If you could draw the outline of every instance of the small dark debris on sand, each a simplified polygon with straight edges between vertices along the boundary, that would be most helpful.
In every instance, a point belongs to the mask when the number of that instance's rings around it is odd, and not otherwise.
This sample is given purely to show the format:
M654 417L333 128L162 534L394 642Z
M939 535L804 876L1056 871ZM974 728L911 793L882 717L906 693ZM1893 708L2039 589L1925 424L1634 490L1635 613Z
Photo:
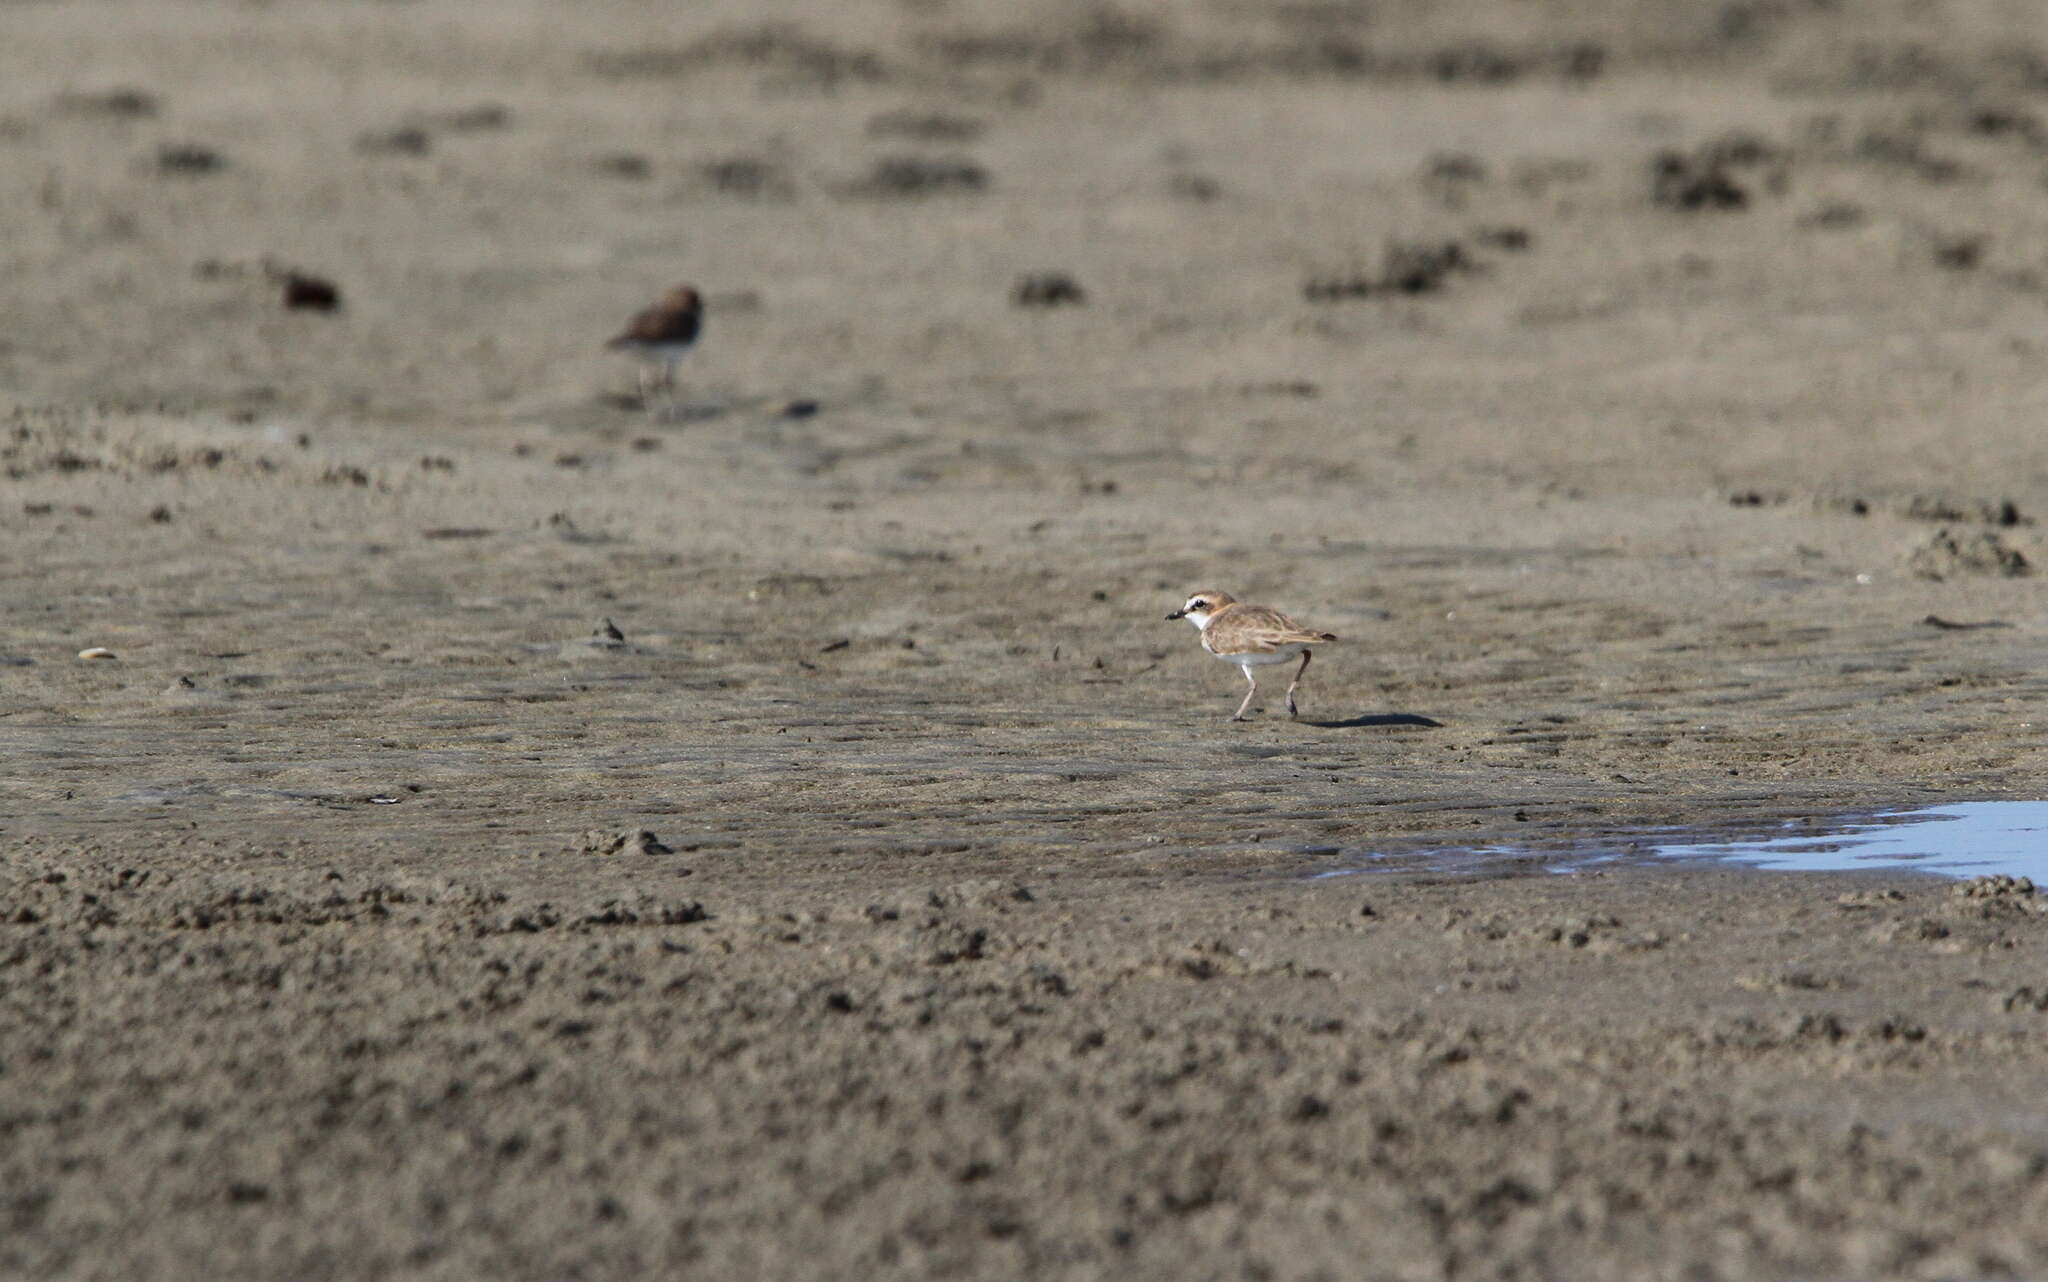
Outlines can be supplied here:
M1481 159L1468 153L1452 152L1434 154L1425 162L1424 176L1431 180L1441 182L1484 182L1489 176L1488 166Z
M326 278L289 270L281 274L282 300L285 307L292 310L308 310L331 313L339 310L342 304L340 289Z
M1559 51L1560 74L1568 79L1581 81L1596 78L1606 69L1608 54L1604 46L1588 42L1581 42L1570 45Z
M1783 167L1783 156L1777 147L1755 136L1740 133L1707 142L1690 152L1666 151L1657 154L1652 165L1652 199L1657 205L1682 211L1739 210L1748 206L1750 188L1730 172L1772 165ZM1774 188L1782 186L1782 172L1769 179Z
M2008 546L1996 532L1988 530L1959 535L1945 526L1911 554L1908 565L1918 576L1939 580L1970 574L2018 577L2031 573L2031 564L2021 552Z
M1030 274L1020 279L1012 293L1012 302L1019 307L1052 307L1083 304L1086 299L1085 290L1071 276L1056 272Z
M657 835L647 830L615 831L594 830L585 834L580 845L580 853L596 856L609 856L623 853L628 854L654 856L673 854L673 849L661 841Z
M887 81L893 74L886 60L876 51L843 46L813 37L790 23L764 22L716 30L686 45L647 47L644 42L628 49L593 51L584 57L593 72L609 79L670 78L721 67L744 67L775 75L782 83L832 89L848 82L873 84Z
M2031 878L2006 874L1987 874L1952 885L1949 892L1952 899L1969 900L1981 900L2014 897L2028 898L2037 894L2037 887Z
M1452 274L1478 270L1478 265L1458 240L1431 243L1389 242L1379 275L1313 279L1303 286L1304 297L1313 303L1396 294L1419 294L1438 291Z
M2031 141L2041 138L2043 133L2041 123L2037 117L2023 110L2002 108L1980 108L1970 113L1966 124L1971 132L1990 137L2015 136Z
M1311 302L1328 302L1367 297L1380 292L1379 281L1375 278L1360 275L1347 278L1319 278L1306 282L1303 287L1304 298Z
M781 416L787 419L800 420L812 417L820 412L821 404L818 400L811 398L796 398L786 402L781 411Z
M197 143L170 143L159 146L155 159L155 166L159 173L182 175L201 175L214 173L226 168L226 160L218 151Z
M1973 269L1981 263L1986 242L1983 237L1966 236L1942 239L1934 248L1933 257L1935 264L1948 270L1963 271Z
M856 185L856 190L864 194L887 197L913 197L952 192L979 192L988 185L986 169L972 159L948 157L891 156L876 161L867 178Z
M1737 210L1747 207L1748 193L1722 167L1674 152L1660 153L1653 163L1653 202L1664 207L1684 211L1713 210Z
M2013 500L1957 500L1925 495L1915 495L1908 502L1903 515L1909 519L1932 521L1946 523L1971 522L2005 528L2034 525L2034 519L2022 513Z
M1823 230L1847 230L1863 225L1867 220L1867 214L1861 206L1845 202L1832 202L1819 207L1799 219L1800 225Z
M394 129L369 132L358 137L355 146L358 151L367 154L388 154L422 156L431 150L432 140L428 130L415 126L407 126Z
M1304 399L1315 399L1321 395L1322 390L1320 384L1304 379L1270 381L1245 385L1241 390L1246 395L1288 397Z
M652 164L646 157L631 153L615 153L597 157L593 163L597 172L615 178L638 181L648 178L652 171Z
M790 185L773 162L750 156L735 156L707 162L700 167L700 173L708 184L720 193L749 199L787 194Z
M154 117L159 113L161 102L155 94L132 88L116 88L97 92L67 92L57 98L57 109L69 114L99 116L118 119L136 119Z
M1386 252L1382 284L1399 292L1414 294L1435 291L1452 273L1476 270L1476 264L1459 241L1452 240L1434 244L1392 242Z
M1524 70L1521 60L1514 55L1478 42L1467 42L1440 49L1428 55L1424 61L1426 72L1443 83L1505 84L1516 80Z
M471 132L503 129L511 123L511 110L501 105L487 103L413 118L393 128L373 131L360 135L356 142L357 150L369 154L424 155L431 151L434 131Z
M459 132L474 132L498 130L508 128L512 120L511 109L501 104L487 102L438 113L431 117L432 123L447 130Z

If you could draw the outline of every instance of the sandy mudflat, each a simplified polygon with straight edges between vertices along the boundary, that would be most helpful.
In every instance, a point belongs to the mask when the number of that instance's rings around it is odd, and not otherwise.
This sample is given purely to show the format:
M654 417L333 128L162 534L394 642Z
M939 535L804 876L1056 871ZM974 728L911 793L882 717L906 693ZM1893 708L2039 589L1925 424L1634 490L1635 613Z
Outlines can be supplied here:
M2026 6L1979 3L981 3L640 4L74 3L0 3L0 1276L28 1278L954 1278L1715 1280L2048 1277L2048 904L2010 885L1615 862L1558 873L1557 850L1676 825L1759 833L1786 819L2048 791L2047 560L2048 43ZM1344 635L1309 670L1302 721L1225 722L1241 683L1163 613L1214 585ZM650 423L604 337L678 279L711 302L676 422ZM338 285L338 312L283 307L285 271ZM1080 298L1022 307L1019 282L1056 273Z

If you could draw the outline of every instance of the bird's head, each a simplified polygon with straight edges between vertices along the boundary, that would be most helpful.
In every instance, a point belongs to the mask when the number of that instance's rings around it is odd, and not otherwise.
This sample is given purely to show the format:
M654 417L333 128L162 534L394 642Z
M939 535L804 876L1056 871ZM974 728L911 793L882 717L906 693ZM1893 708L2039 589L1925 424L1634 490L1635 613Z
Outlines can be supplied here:
M1191 595L1182 607L1166 616L1168 620L1186 618L1199 629L1205 629L1212 617L1234 601L1229 594L1213 590L1202 590Z

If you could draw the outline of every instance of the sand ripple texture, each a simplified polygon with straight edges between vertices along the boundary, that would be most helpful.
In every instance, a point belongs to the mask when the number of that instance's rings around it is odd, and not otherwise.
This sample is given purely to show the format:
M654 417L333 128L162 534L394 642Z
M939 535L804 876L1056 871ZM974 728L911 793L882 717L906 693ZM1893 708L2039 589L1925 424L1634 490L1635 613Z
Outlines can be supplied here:
M1788 817L2044 796L2042 236L2040 36L1995 5L1026 3L695 5L169 6L120 1L7 6L0 55L0 895L0 1277L524 1278L1937 1279L2048 1275L2048 914L2019 882L1559 862L1585 834L1703 825L1762 833ZM1243 681L1160 615L1211 584L1329 627L1294 720L1226 721ZM602 341L633 308L683 279L704 290L707 327L660 422Z

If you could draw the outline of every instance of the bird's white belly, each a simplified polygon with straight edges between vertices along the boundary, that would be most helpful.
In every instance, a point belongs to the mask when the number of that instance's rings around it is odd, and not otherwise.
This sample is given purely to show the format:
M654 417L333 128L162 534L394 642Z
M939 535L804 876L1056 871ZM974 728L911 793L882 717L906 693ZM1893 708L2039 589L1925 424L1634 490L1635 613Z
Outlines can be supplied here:
M693 343L689 342L678 343L664 342L636 344L634 350L645 360L673 365L678 362L691 350Z
M1234 654L1215 654L1217 658L1238 666L1264 666L1280 664L1294 660L1308 647L1307 643L1293 643L1280 647L1271 653L1253 652Z

